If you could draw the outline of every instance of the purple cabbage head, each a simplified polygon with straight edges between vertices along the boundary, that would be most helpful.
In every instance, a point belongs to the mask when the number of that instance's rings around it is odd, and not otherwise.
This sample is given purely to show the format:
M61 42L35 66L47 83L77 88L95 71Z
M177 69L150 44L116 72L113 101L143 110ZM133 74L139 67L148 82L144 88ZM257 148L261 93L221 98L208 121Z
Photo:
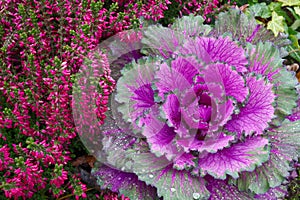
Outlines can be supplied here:
M290 121L286 119L292 112L298 98L296 90L296 78L282 66L282 58L285 54L284 47L287 43L283 35L276 38L262 26L256 24L255 19L236 10L220 14L214 28L203 24L203 19L198 16L188 16L177 20L170 29L154 24L142 30L142 57L124 66L114 92L111 96L111 102L105 123L101 129L102 139L101 158L102 164L93 170L102 188L108 188L124 193L132 199L157 199L162 198L166 200L203 199L280 199L287 193L283 183L292 169L292 162L299 157L300 145L300 121Z

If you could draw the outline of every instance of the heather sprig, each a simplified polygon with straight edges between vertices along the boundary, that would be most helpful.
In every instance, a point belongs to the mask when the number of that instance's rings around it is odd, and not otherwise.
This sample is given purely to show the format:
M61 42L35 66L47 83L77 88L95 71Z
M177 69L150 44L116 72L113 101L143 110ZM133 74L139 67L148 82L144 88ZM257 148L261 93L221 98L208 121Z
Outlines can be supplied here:
M118 32L138 25L140 15L151 15L155 10L145 13L152 6L159 7L160 2L139 5L134 1L130 4L131 8L118 6L117 3L109 5L106 1L85 0L81 1L68 0L64 1L51 1L47 0L41 1L14 0L0 2L1 23L0 28L0 115L1 179L1 190L7 198L41 198L48 196L59 197L66 193L74 193L77 198L85 196L86 187L68 167L68 163L71 159L69 147L72 139L76 137L76 129L74 125L71 107L72 93L72 87L74 80L74 76L90 51L95 48L100 41ZM104 119L109 92L114 85L109 82L113 82L107 73L100 74L97 78L102 92L97 95L97 114L100 120ZM161 17L162 10L152 16Z

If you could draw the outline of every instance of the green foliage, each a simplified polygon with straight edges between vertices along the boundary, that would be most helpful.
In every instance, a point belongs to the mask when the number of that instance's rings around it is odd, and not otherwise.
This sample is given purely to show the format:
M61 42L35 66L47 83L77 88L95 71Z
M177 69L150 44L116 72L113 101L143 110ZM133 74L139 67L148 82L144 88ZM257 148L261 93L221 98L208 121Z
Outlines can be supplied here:
M272 14L270 9L269 8L266 3L258 3L260 4L255 4L248 9L247 12L255 16L256 17L268 18L271 17Z
M267 26L267 30L268 29L272 30L276 38L278 36L279 32L284 32L284 17L280 16L274 11L272 13L272 20L268 22Z
M300 6L300 1L298 0L278 0L278 2L282 2L283 3L282 6Z
M300 34L300 0L279 0L275 2L270 2L267 4L266 2L260 3L257 1L249 0L248 3L250 6L246 11L246 13L255 15L258 22L265 25L268 29L272 31L276 37L281 33L288 35L288 38L292 43L286 47L287 52L288 51L290 58L299 63L300 61L300 48L299 44Z

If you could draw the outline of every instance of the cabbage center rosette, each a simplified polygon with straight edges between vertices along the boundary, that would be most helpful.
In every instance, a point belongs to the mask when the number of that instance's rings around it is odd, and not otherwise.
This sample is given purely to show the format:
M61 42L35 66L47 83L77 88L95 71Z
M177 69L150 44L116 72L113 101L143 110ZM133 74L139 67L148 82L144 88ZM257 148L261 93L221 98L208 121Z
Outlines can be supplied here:
M247 68L248 62L245 51L228 37L221 37L217 39L206 37L197 37L187 41L173 54L172 58L163 60L158 57L144 59L137 63L132 63L122 71L122 76L118 81L115 99L121 104L118 109L123 115L123 119L134 124L134 129L145 137L151 152L158 156L165 156L172 164L175 169L182 170L188 167L192 167L194 173L208 174L220 179L225 179L227 174L237 178L240 171L250 171L267 160L269 155L268 140L264 136L264 132L274 115L274 108L275 96L272 90L273 85L263 77L259 77ZM222 164L226 166L216 167L216 160L221 161L225 156L228 161ZM238 139L249 136L243 143ZM232 162L239 164L232 167Z
M300 145L300 121L291 122L285 118L291 114L298 98L295 87L297 81L282 65L285 41L284 37L274 38L272 34L256 23L254 18L243 14L235 10L220 14L214 28L204 24L201 17L189 16L177 20L170 29L158 25L150 26L143 30L142 43L145 47L140 51L145 55L123 67L110 102L111 111L107 113L114 120L105 122L101 130L109 129L112 125L118 129L117 133L106 134L102 140L104 153L107 157L105 163L94 170L100 185L122 193L134 199L155 199L162 197L167 200L172 199L281 199L286 193L286 189L282 184L292 168L290 163L299 157ZM116 42L112 47L123 46Z

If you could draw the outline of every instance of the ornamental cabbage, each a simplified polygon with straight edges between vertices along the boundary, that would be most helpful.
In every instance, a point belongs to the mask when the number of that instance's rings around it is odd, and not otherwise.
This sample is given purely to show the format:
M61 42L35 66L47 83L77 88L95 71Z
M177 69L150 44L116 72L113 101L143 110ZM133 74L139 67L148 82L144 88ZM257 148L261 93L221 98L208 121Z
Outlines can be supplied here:
M99 129L99 134L93 139L95 144L92 151L101 163L94 170L94 174L102 188L109 188L133 199L213 199L278 199L286 195L286 187L282 184L292 169L292 162L300 156L300 121L290 121L286 118L291 115L298 98L296 88L297 80L283 66L284 47L287 43L284 36L274 37L271 33L256 23L254 18L235 10L220 14L213 28L203 24L203 17L190 15L177 20L170 29L157 25L152 25L138 32L134 38L130 32L131 43L122 39L106 44L110 60L113 78L117 81L115 90L110 97L110 109L106 114L106 119ZM122 50L125 46L130 53L125 54ZM112 62L112 60L121 60L125 62ZM141 50L137 55L136 48Z

